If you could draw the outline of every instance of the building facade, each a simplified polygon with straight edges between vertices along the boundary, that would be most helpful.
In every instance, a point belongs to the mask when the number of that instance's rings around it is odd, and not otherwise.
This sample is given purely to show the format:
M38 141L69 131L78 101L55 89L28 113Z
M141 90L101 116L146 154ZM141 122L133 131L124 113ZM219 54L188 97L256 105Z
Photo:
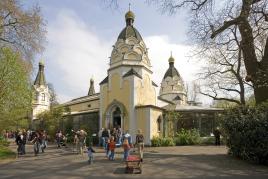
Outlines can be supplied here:
M39 114L47 110L49 110L50 106L50 94L48 86L45 79L44 68L44 62L42 61L39 62L39 67L37 75L33 85L33 89L32 112L32 120L34 120L38 119L38 114Z
M168 128L169 124L165 120L165 115L166 111L185 112L190 113L189 121L194 120L191 116L197 117L202 116L204 111L214 114L217 109L199 107L189 105L193 103L188 102L183 80L175 66L175 59L171 56L168 61L169 67L166 72L161 83L159 94L157 94L157 86L152 80L153 73L150 60L148 56L148 51L140 33L134 26L135 14L129 10L125 15L126 25L120 33L113 47L110 60L109 67L107 70L107 76L99 83L100 87L100 92L95 94L94 79L90 79L90 85L88 95L74 99L61 105L69 107L70 111L69 115L73 117L73 129L86 128L90 134L97 133L99 129L104 128L112 129L120 126L124 132L128 131L134 137L138 129L141 129L145 138L145 144L150 145L153 137L167 136L168 130L174 130L173 133L185 126L180 126L175 122L172 128ZM160 107L159 102L163 103ZM197 126L193 125L188 128ZM198 111L198 114L193 114ZM200 120L198 124L200 127Z

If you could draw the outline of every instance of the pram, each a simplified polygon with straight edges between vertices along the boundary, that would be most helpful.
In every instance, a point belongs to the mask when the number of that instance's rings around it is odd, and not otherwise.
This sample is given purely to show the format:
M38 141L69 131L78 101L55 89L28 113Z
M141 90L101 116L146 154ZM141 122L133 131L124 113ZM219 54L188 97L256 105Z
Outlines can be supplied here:
M142 166L140 157L136 155L129 155L127 158L126 162L125 160L126 164L125 173L135 173L135 170L139 170L138 171L137 173L141 174L142 172Z

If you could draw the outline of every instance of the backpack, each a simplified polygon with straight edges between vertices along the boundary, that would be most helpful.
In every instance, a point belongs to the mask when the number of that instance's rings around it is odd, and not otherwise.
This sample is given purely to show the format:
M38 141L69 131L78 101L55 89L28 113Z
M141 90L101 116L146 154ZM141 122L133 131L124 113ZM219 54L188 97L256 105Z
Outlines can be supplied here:
M136 139L138 143L142 143L144 140L144 139L143 135L137 135Z

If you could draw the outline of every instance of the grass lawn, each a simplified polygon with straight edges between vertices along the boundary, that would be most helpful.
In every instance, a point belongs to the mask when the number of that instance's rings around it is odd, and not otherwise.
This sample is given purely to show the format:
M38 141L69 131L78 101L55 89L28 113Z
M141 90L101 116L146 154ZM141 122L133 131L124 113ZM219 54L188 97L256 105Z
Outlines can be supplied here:
M11 159L16 157L16 153L14 152L9 148L8 149L9 144L10 143L6 140L2 138L0 138L0 160L7 159Z
M16 153L12 151L7 147L5 146L1 146L0 144L0 160L5 159L11 158L15 158L16 157Z

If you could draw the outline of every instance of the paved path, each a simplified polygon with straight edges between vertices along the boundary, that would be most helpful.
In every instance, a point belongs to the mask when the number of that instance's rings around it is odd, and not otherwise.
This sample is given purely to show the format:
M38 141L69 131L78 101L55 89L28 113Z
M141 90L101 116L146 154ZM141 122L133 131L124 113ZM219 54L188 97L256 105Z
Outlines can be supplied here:
M13 161L8 163L0 163L0 179L27 178L49 178L54 179L69 178L90 178L94 179L107 178L155 178L168 179L174 178L209 179L215 178L230 179L234 178L257 179L268 179L268 167L250 164L246 162L225 155L227 151L225 147L203 146L195 146L155 148L147 148L145 153L143 165L143 174L124 174L124 168L125 166L121 159L122 154L117 152L115 161L108 161L104 156L102 149L97 149L97 153L95 153L95 160L93 165L88 165L86 154L83 156L75 154L72 152L71 148L63 149L57 149L54 145L50 145L44 154L34 157L32 152L28 152L26 156L20 157ZM27 146L27 151L32 151L32 146Z

